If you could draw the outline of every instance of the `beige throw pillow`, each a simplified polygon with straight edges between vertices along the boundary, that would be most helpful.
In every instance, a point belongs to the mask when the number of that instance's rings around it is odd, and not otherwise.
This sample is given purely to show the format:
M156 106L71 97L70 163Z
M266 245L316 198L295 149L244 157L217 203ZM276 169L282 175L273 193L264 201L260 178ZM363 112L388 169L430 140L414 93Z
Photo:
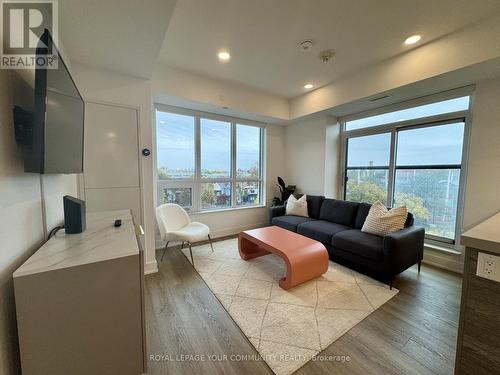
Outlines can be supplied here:
M306 199L306 195L304 195L299 199L298 200L292 195L291 194L287 201L286 210L286 215L292 215L308 217L307 203Z
M365 221L361 231L381 236L403 229L406 221L408 212L406 205L388 210L380 201L376 201L371 207Z

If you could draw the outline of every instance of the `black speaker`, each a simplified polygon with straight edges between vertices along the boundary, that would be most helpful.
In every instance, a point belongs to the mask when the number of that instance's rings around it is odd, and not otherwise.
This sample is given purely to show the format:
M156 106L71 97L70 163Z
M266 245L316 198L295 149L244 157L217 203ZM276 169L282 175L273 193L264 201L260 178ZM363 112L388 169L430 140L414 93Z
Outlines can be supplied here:
M86 225L85 206L85 202L81 200L67 195L63 197L64 215L64 226L66 234L74 234L81 233L85 231Z

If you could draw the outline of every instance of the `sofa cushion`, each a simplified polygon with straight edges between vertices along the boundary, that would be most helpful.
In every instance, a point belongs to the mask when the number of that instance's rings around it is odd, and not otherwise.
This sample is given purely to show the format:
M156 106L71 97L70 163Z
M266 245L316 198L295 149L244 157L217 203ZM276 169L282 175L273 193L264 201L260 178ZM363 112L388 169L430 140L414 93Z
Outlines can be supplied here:
M354 227L357 211L359 204L358 202L345 201L341 200L329 199L324 199L320 212L319 219L329 221L338 224Z
M360 229L362 228L371 207L371 204L366 203L362 202L363 203L359 203L359 205L355 221L355 224L354 228L356 229ZM407 228L413 225L414 221L414 220L413 216L411 212L408 212L408 214L404 227Z
M315 221L302 223L297 226L297 233L298 233L321 242L330 244L333 235L341 231L350 230L350 227L321 220Z
M290 195L290 196L287 201L286 206L286 215L292 215L297 216L308 217L308 209L307 196L303 195L298 199L293 196L295 195Z
M305 217L289 215L284 216L274 217L271 222L273 226L274 225L279 226L285 229L295 232L297 231L297 226L300 224L311 221L315 221L315 219L313 219Z
M357 228L336 233L333 237L331 242L334 247L339 248L347 252L366 258L374 260L381 260L383 257L383 237L378 236L363 232Z
M406 205L393 208L389 210L382 202L376 201L372 206L363 226L361 230L363 232L374 234L379 236L383 236L403 229L408 215L408 211Z
M320 215L320 210L323 202L325 198L322 196L307 195L308 212L309 216L313 218L318 219Z

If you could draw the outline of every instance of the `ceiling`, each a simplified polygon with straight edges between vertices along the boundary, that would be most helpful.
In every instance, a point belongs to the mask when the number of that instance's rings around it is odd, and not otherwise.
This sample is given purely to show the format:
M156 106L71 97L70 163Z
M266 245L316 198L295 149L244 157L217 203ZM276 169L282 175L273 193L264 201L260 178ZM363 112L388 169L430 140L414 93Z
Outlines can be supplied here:
M156 63L161 46L164 39L170 17L175 7L175 0L150 0L146 2L134 0L65 0L59 2L59 35L66 53L71 57L71 61L113 70L138 77L149 78Z
M170 66L214 78L234 82L289 98L306 93L303 84L310 81L317 88L370 65L402 53L413 47L403 46L403 40L411 34L421 34L423 38L420 44L429 42L480 20L500 10L499 0L324 0L178 0L159 54L159 61ZM232 57L230 63L222 64L217 61L216 53L219 48L230 49ZM323 64L317 56L324 49L335 49L336 55L331 63ZM305 39L311 39L314 43L312 51L306 53L299 50L298 44Z

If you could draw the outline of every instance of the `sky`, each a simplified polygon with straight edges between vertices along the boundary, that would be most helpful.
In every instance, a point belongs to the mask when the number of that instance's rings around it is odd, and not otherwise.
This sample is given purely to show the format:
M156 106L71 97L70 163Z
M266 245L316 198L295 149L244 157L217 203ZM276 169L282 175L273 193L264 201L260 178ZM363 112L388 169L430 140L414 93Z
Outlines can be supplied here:
M425 128L398 131L397 150L396 159L398 165L419 165L452 164L461 164L462 148L464 132L464 122L457 123ZM385 133L376 135L351 138L348 141L348 166L369 166L372 160L374 166L389 166L391 133Z
M170 169L183 169L194 168L194 134L195 124L194 117L157 111L157 135L158 167L166 166ZM201 119L200 124L201 137L202 169L230 170L230 123L208 119ZM259 161L260 135L260 128L242 125L237 125L237 169L249 169Z

